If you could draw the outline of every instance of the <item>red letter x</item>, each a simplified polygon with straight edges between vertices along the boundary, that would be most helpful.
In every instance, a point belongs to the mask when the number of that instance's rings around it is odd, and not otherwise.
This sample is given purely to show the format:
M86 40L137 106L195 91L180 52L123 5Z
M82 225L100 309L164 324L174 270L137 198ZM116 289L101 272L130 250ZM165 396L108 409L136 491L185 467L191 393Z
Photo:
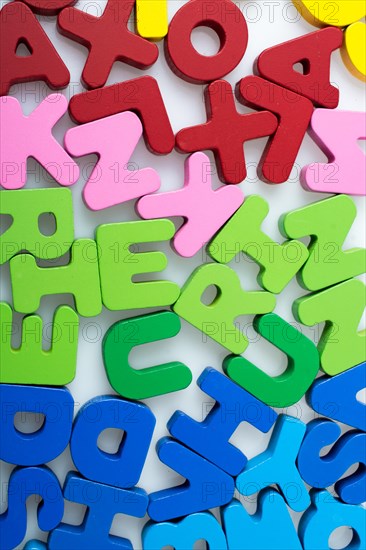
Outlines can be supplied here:
M205 124L182 129L176 136L176 146L182 152L191 152L205 150L212 150L215 156L219 177L224 183L237 184L246 179L246 168L243 144L249 140L271 135L277 129L277 118L272 113L265 111L246 114L237 113L232 89L229 83L223 80L218 80L209 85L205 92L206 108L208 120Z
M130 31L127 26L130 14L135 4L135 0L109 0L101 17L96 17L74 8L66 8L58 16L58 28L62 34L86 46L89 50L89 55L82 74L82 79L88 88L103 87L115 61L122 61L140 69L149 67L155 62L158 56L158 49L156 45L138 36Z

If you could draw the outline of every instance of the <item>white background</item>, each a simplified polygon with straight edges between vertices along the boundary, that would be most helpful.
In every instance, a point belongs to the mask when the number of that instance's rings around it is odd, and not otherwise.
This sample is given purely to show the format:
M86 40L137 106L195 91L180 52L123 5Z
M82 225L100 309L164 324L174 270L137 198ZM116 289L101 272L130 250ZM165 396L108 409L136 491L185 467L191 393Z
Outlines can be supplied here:
M206 366L212 366L219 370L228 351L212 341L207 341L199 331L182 320L182 331L173 339L141 347L133 351L130 358L134 368L145 367L174 360L182 361L189 366L193 374L193 382L186 390L144 401L158 418L154 437L139 484L148 493L181 483L184 479L158 461L155 451L155 441L167 434L166 423L177 408L189 413L197 420L203 420L213 401L197 388L195 381ZM254 60L265 48L316 30L301 18L290 1L237 2L248 22L249 42L243 61L226 78L233 86L242 77L251 74ZM76 377L69 387L74 397L77 411L81 405L94 396L114 393L107 380L101 355L101 341L106 330L116 321L153 310L111 312L103 308L102 314L95 318L80 318L80 331ZM152 75L158 80L174 133L184 127L201 123L206 119L202 90L203 86L189 84L175 76L168 67L163 52L163 42L159 42L160 56L155 65L143 72L121 63L115 64L107 82L111 84L146 74ZM246 195L260 194L270 202L270 212L262 228L275 240L282 241L276 222L282 213L327 197L320 194L304 191L298 180L299 168L309 163L327 161L325 156L307 135L297 158L297 166L287 183L273 187L258 180L254 168L250 169L247 180L240 185ZM76 238L94 237L96 227L100 224L138 219L132 201L97 213L88 210L82 200L81 193L92 163L96 161L96 155L76 159L81 168L82 177L71 189L73 194ZM82 90L80 78L87 54L85 48L59 34L56 29L56 18L40 16L42 25L69 69L72 83L63 93L69 98ZM141 167L151 166L157 170L162 180L161 190L177 189L183 185L183 167L186 156L174 151L167 156L159 157L149 153L141 139L131 160ZM365 109L364 85L348 72L338 51L332 55L331 79L340 89L339 109L356 111ZM286 365L285 357L262 339L251 343L245 356L272 375L281 373ZM183 259L174 254L167 243L159 243L156 248L167 253L169 263L163 277L183 284L195 267L207 259L203 252L190 259ZM241 425L231 440L251 458L266 448L270 434L263 434L247 425ZM25 114L29 114L50 91L44 83L29 83L13 87L10 93L20 100ZM114 520L111 533L129 538L136 549L141 547L140 532L148 517L141 520L119 515ZM294 299L306 293L294 279L277 299L275 312L290 322L295 322L290 308ZM258 266L247 258L233 264L240 277L244 288L250 290L259 288L256 281ZM363 199L355 197L359 215L348 236L345 247L364 246L363 228L365 207ZM201 53L208 55L217 52L218 42L215 33L203 28L194 30L194 43ZM43 298L39 312L46 322L51 322L56 305L62 304L73 305L73 299L66 295ZM31 538L46 540L47 536L37 526L35 501L29 498L27 540ZM68 449L50 465L63 484L66 473L74 467ZM37 168L40 177L29 173L26 188L58 187L48 174ZM266 140L258 140L245 145L247 163L258 163ZM80 524L84 508L66 501L64 522ZM297 416L306 422L314 418L315 414L303 401L283 412ZM11 296L8 265L1 267L2 299L11 303ZM78 1L76 7L101 16L104 1ZM74 125L66 114L53 131L61 144L66 130ZM331 538L335 548L342 548L349 535L346 530L341 530ZM104 450L114 450L116 433L109 433L103 438ZM184 2L169 0L169 20ZM321 334L322 326L317 331L303 327L304 333L314 340ZM255 497L241 501L251 513L255 510ZM2 464L3 483L7 481L13 466ZM7 508L6 490L2 490L1 511ZM291 512L296 525L301 515ZM31 171L35 169L36 163L30 160L28 166ZM239 112L251 112L242 106L237 105ZM15 323L20 326L21 316L15 315ZM219 180L214 176L214 185L219 186ZM14 341L14 345L20 342L19 334Z

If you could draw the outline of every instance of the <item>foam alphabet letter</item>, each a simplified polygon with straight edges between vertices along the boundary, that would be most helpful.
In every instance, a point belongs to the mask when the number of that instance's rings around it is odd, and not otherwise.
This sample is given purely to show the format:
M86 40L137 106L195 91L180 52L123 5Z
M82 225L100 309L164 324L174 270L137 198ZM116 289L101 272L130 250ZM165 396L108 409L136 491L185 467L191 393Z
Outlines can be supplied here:
M176 216L182 216L186 221L175 235L173 241L175 251L183 257L190 257L195 255L215 234L241 205L244 199L242 191L238 187L226 186L213 191L211 183L210 160L204 153L198 152L187 158L185 165L185 174L184 187L176 191L144 196L137 204L137 209L141 217L146 219Z
M364 82L366 79L366 54L362 46L365 42L366 38L366 25L362 20L357 22L353 23L345 30L344 37L344 44L341 52L343 61L350 72L357 78Z
M1 384L0 389L2 414L1 415L1 440L0 459L13 464L25 466L34 466L51 461L61 454L68 444L70 439L74 401L69 391L65 388L54 388ZM32 412L44 415L44 423L40 429L30 434L19 431L14 425L14 418L17 412Z
M192 374L189 368L183 363L176 361L141 369L135 369L129 365L129 353L137 346L174 337L179 333L181 327L180 318L171 311L162 311L142 316L123 320L112 325L108 330L104 338L102 347L104 363L109 382L116 392L129 399L144 399L184 389L191 383Z
M37 257L43 259L53 259L64 255L70 247L74 238L73 212L71 191L67 189L40 189L9 191L1 195L0 214L11 215L13 224L0 236L0 264L5 263L22 249L32 253ZM55 219L55 232L51 235L44 235L39 227L39 217L44 213L52 213Z
M166 522L157 524L149 521L144 527L142 534L143 550L156 550L164 547L168 545L174 547L175 550L185 550L193 548L195 542L202 539L206 541L209 548L217 550L227 550L226 538L220 525L214 516L210 513L200 513L192 514L177 522L171 523Z
M99 159L92 172L85 186L83 194L86 205L92 210L101 210L142 196L155 191L160 188L160 179L156 171L151 168L128 170L128 162L142 134L142 125L139 119L134 113L125 112L69 129L65 136L65 145L70 154L77 157L92 153L97 153Z
M60 57L40 24L30 9L22 2L14 2L4 5L1 11L0 24L1 29L0 56L0 96L7 95L11 86L18 83L44 80L48 86L54 89L63 88L68 85L70 78L70 73ZM26 44L31 54L24 57L16 55L18 44Z
M60 486L57 478L49 468L45 467L31 467L27 468L16 468L11 474L8 487L8 508L0 517L1 545L2 550L12 550L21 543L26 534L27 526L27 511L26 502L29 496L34 495L39 495L42 500L37 509L37 518L39 528L44 531L50 531L56 527L60 522L63 516L64 510L64 501Z
M295 511L299 512L304 510L310 505L310 499L304 483L296 467L296 460L306 429L306 425L296 418L285 415L280 415L275 425L267 450L248 461L244 470L237 478L236 485L240 493L245 496L251 495L272 484L277 484L288 505Z
M20 254L10 260L10 269L13 294L14 310L23 313L30 313L36 311L40 304L41 297L45 295L65 293L70 293L74 295L76 309L79 314L86 317L97 316L102 310L96 244L94 240L88 239L78 239L73 242L70 253L72 258L68 265L57 267L38 267L34 256L27 254Z
M365 155L358 144L358 140L366 140L366 113L360 112L344 111L340 110L330 111L326 109L316 109L312 115L310 135L316 143L328 158L329 163L313 163L302 168L300 176L300 180L304 188L311 191L326 193L346 193L352 195L366 195L366 160Z
M311 0L294 0L294 3L301 14L310 24L318 26L327 26L346 27L352 23L361 19L366 15L366 9L364 4L358 0L335 0L330 5L326 2L320 2L316 4Z
M150 38L158 41L168 34L168 9L167 0L154 0L153 2L150 0L136 0L136 21L137 31L139 35L145 38Z
M39 541L41 540L32 539L31 541L30 539L24 547L23 550L47 550L47 546L46 543Z
M246 50L248 39L248 28L243 14L237 5L227 0L223 0L217 5L210 5L204 0L191 0L181 7L174 16L169 25L169 31L165 44L165 52L168 64L175 74L188 82L201 84L216 80L231 72L241 60ZM220 49L216 54L208 56L200 54L193 46L191 40L191 35L194 29L199 26L214 29L220 40Z
M211 83L206 89L204 93L207 117L207 121L200 125L184 128L176 134L176 147L180 152L187 153L204 150L212 150L215 156L216 164L219 177L223 183L234 184L240 183L246 178L247 172L243 144L248 141L271 135L275 132L278 125L275 115L268 111L240 114L236 108L231 85L226 80L219 80Z
M44 543L38 540L34 539L30 540L29 540L24 547L23 550L47 550L47 545Z
M363 431L366 432L366 405L357 399L357 393L366 387L366 364L365 362L333 377L323 376L317 379L310 389L306 397L309 405L318 413Z
M344 504L338 499L334 498L328 491L324 490L321 491L312 489L310 492L311 498L311 505L302 516L299 525L299 536L304 550L329 550L329 538L332 532L339 527L346 526L353 530L353 539L349 547L353 550L363 550L366 546L366 534L365 530L366 516L366 511L363 507L359 506Z
M66 548L77 548L81 550L88 550L95 548L106 550L133 550L131 542L127 539L109 534L113 519L116 514L121 514L141 518L145 516L148 500L145 491L137 488L129 490L122 489L89 481L84 479L73 472L68 473L64 487L64 496L66 500L87 506L88 510L81 525L76 526L63 523L51 533L48 542L48 550L62 550Z
M268 142L259 166L260 177L269 183L277 184L286 182L290 176L313 113L313 105L310 100L302 96L257 76L247 76L238 82L236 88L237 100L252 108L259 109L267 109L274 112L278 118L278 126L275 133Z
M258 276L258 283L269 292L280 293L305 262L308 257L308 252L304 244L299 241L286 241L281 246L261 230L261 226L269 211L268 203L260 195L252 195L245 199L244 203L231 218L210 243L208 251L212 258L221 263L228 263L242 251L250 257L260 265L260 272Z
M107 0L105 8L101 16L97 17L81 10L71 7L62 10L58 17L58 29L64 35L88 48L89 54L82 75L82 80L86 87L95 88L104 86L115 61L120 61L141 69L149 67L157 60L159 52L157 46L130 31L127 26L129 18L136 0Z
M75 95L71 98L69 106L70 114L77 123L81 124L93 121L125 111L132 111L137 113L143 124L145 141L148 148L155 154L167 154L171 152L174 146L174 136L158 83L152 76L141 77ZM154 104L154 110L150 106Z
M193 513L202 511L226 504L231 500L235 490L233 478L211 463L171 438L165 437L160 440L157 445L157 452L160 460L168 466L187 478L186 482L179 486L158 491L149 495L150 501L148 512L151 519L156 522L166 521Z
M245 314L266 313L273 310L275 305L275 298L272 294L262 291L253 291L247 292L242 289L239 277L231 268L220 264L211 263L198 267L192 274L184 286L178 299L173 308L178 315L228 349L233 353L238 354L242 353L248 345L248 341L246 337L235 323L237 317ZM217 290L217 296L210 305L206 305L200 300L205 290L213 284Z
M26 185L27 175L27 169L26 162L29 157L35 158L43 167L60 185L69 186L75 183L79 177L79 167L55 139L52 133L52 128L65 113L68 105L66 97L60 94L51 94L40 103L29 116L24 116L20 104L15 97L5 97L0 104L0 118L1 122L0 143L2 151L0 183L5 189L18 189ZM46 51L41 55L46 58Z
M327 488L335 483L335 489L342 500L349 504L360 504L366 500L366 434L353 430L341 435L341 429L339 425L331 420L317 419L307 424L307 430L298 455L298 468L301 476L305 482L316 488ZM359 463L357 471L349 476L337 481L352 465ZM320 456L321 448L333 444L330 451Z
M18 328L12 325L13 311L7 303L0 303L0 335L1 339L0 356L0 383L60 386L70 383L74 378L76 370L79 319L74 310L67 306L60 306L55 312L52 324L51 345L50 349L46 351L42 349L43 330L46 329L41 318L35 315L24 317L22 324L22 336L21 347L14 349L11 344L12 335Z
M330 62L332 52L341 47L343 42L343 33L341 29L328 27L288 41L267 49L260 54L256 63L256 68L259 74L266 79L306 97L317 105L330 109L337 108L339 101L339 90L330 84ZM293 66L297 63L301 63L304 68L304 75L296 71Z
M93 481L122 488L129 488L134 486L139 480L150 444L155 424L155 418L152 412L144 405L109 396L100 396L87 402L79 412L74 423L70 445L71 455L76 466L83 476ZM114 455L103 451L98 446L98 437L105 430L112 428L124 430L126 434L118 450Z
M228 440L242 422L248 422L263 432L268 432L272 426L277 416L275 412L213 368L206 368L200 376L197 382L201 390L216 400L215 405L203 422L197 422L186 414L177 410L168 422L168 428L171 435L193 450L231 475L237 475L244 467L247 461L247 457ZM219 447L220 453L216 452Z
M164 253L158 251L141 253L130 252L130 247L135 244L147 242L156 242L168 240L174 235L175 227L171 221L164 219L160 220L154 220L108 224L99 226L96 233L99 255L99 266L101 282L103 304L110 310L145 308L169 305L175 302L179 295L179 286L172 282L163 280L144 282L133 282L132 277L138 274L162 271L167 265L167 259Z
M38 13L42 15L46 15L50 16L55 15L60 11L66 7L71 5L75 3L75 0L23 0L32 10L33 12ZM39 541L33 541L36 543Z
M361 274L365 271L366 257L366 249L356 248L343 251L342 247L356 217L357 209L353 200L344 194L310 204L283 215L280 219L280 228L284 235L293 238L302 238L306 236L312 236L309 248L310 255L299 275L300 282L303 287L313 291L328 287Z
M263 337L287 355L288 359L288 367L280 376L272 377L264 372L243 356L230 356L224 359L224 370L231 379L260 400L268 405L279 407L286 407L299 401L313 382L319 370L319 356L318 351L314 343L290 324L274 313L255 317L253 324L256 331Z
M319 323L325 322L325 327L322 332L318 346L318 350L320 354L320 361L322 370L331 376L339 374L349 369L365 360L366 336L366 330L358 332L358 327L365 308L365 285L359 279L352 279L327 289L298 299L294 303L293 308L294 314L300 322L308 326L313 326Z
M279 550L302 550L302 548L290 515L285 504L284 500L278 492L268 488L259 493L257 509L256 514L250 515L239 501L234 499L227 505L221 509L222 520L227 540L229 550L242 550L245 548L253 550Z

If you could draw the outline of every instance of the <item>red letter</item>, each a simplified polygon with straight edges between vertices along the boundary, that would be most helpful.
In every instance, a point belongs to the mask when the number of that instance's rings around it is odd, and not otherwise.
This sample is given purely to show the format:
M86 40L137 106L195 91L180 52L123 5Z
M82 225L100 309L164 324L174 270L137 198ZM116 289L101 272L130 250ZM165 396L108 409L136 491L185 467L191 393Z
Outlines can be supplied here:
M58 19L58 27L60 32L69 38L80 43L89 49L89 54L82 75L82 80L88 88L96 88L104 86L115 61L121 61L141 69L149 67L157 60L159 52L156 45L131 32L127 26L129 17L135 4L135 0L108 0L104 12L100 17L96 17L75 8L67 8L60 13Z
M237 85L238 100L251 107L271 110L278 116L279 122L277 130L273 137L269 140L260 165L261 174L265 181L278 184L288 180L304 137L310 122L313 111L313 104L306 98L282 87L256 76L249 76L242 79Z
M49 15L49 16L56 15L60 11L65 8L75 3L77 0L23 0L32 10L34 12L38 14Z
M45 81L49 87L55 89L67 87L70 79L69 71L58 54L31 10L24 4L20 2L13 2L4 6L1 11L0 22L1 37L0 42L0 95L7 95L12 84L41 80ZM17 48L21 43L25 44L31 52L29 56L23 57L16 54Z
M241 60L246 50L248 39L248 33L246 21L239 8L230 0L220 0L220 2L213 2L209 0L189 0L174 16L169 26L169 31L165 43L165 51L168 63L173 72L188 82L202 84L221 78L233 70ZM213 29L217 34L220 40L220 49L217 54L209 56L202 55L196 51L191 42L191 34L194 29L201 26Z
M174 146L174 136L157 81L148 75L102 88L86 92L73 96L70 101L69 108L72 118L79 123L89 122L125 111L133 111L141 118L144 129L144 135L147 147L156 154L167 154L171 152Z
M339 101L339 90L330 84L330 61L332 52L341 47L343 39L343 33L341 29L330 27L322 29L267 49L260 54L257 60L257 70L259 75L275 83L285 87L313 101L316 105L328 108L336 108ZM303 67L303 75L294 69L295 63L301 63Z
M260 137L271 135L277 129L277 119L272 113L266 111L258 113L241 114L237 112L231 86L227 81L219 80L209 85L205 91L207 122L203 124L183 129L179 131L176 137L177 148L182 152L192 152L206 150L212 150L215 156L219 177L224 183L237 184L243 181L246 177L246 166L243 145L246 141L256 139Z

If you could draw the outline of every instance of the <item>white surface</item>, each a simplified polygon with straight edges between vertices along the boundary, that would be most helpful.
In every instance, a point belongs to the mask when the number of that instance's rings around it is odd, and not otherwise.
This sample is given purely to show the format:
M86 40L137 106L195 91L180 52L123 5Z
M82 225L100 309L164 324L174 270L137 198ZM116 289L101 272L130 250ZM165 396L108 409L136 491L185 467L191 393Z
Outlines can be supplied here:
M182 478L158 461L155 451L155 441L167 434L166 423L177 408L189 413L197 420L202 420L210 409L211 400L196 387L195 380L206 366L212 366L219 370L227 351L182 320L182 331L176 338L134 350L130 357L135 367L144 367L172 360L180 360L189 366L193 374L193 382L187 390L144 401L158 418L154 438L139 485L149 493L181 482ZM290 1L238 2L239 7L246 16L249 32L249 45L242 62L226 79L233 85L241 78L252 73L253 62L263 49L316 30L300 17ZM240 185L246 194L260 194L270 202L270 212L262 227L273 239L282 240L276 222L282 213L321 199L327 195L306 192L298 182L299 169L306 164L327 159L310 138L306 136L290 180L284 184L274 187L257 180L255 166L262 155L265 139L246 144L247 161L250 166L247 180ZM113 392L107 380L101 356L101 341L105 331L116 321L153 310L110 312L104 308L102 314L96 318L81 318L76 379L69 386L76 403L76 410L89 399L95 396ZM160 41L160 55L156 65L143 72L120 63L115 64L106 84L110 84L147 74L154 76L158 80L174 132L184 127L201 123L206 117L201 86L188 84L177 77L168 68ZM97 225L104 223L138 219L131 202L99 212L88 211L82 200L81 194L84 183L96 160L95 155L77 159L83 175L72 189L74 202L76 238L93 237ZM63 92L68 98L82 90L80 76L86 59L87 49L60 35L56 29L56 18L41 16L42 25L70 70L72 84ZM161 191L183 186L183 167L186 156L173 151L169 156L160 157L149 154L142 139L131 160L140 167L151 166L159 172L162 182ZM331 80L341 89L339 109L362 110L365 104L364 86L347 71L338 53L332 55ZM271 374L278 374L285 366L285 357L263 340L251 343L245 355ZM196 266L200 265L207 258L203 252L188 260L177 257L166 244L157 247L168 254L169 265L163 276L182 285ZM251 458L266 448L269 437L246 425L241 425L231 440ZM13 87L10 93L22 101L24 113L30 113L39 101L51 92L44 83L31 83ZM114 519L112 533L130 538L135 548L141 548L140 532L147 518L140 520L119 515ZM291 310L292 301L305 293L294 279L278 298L275 312L290 322L295 322ZM348 236L345 247L364 246L363 226L365 213L364 199L354 198L358 208L358 217ZM234 265L247 290L259 288L256 282L258 266L247 258ZM198 28L194 34L194 43L202 53L211 54L217 50L217 41L213 32ZM28 167L37 171L29 174L27 188L58 186L35 162L30 161ZM51 321L55 307L61 303L74 304L70 296L43 297L39 312L47 322ZM47 536L37 526L35 501L29 498L27 540L31 538L46 540ZM50 464L62 483L67 472L74 467L67 449L63 454ZM307 422L316 416L303 401L283 412L295 415ZM76 524L81 521L83 507L67 502L64 521ZM1 267L2 300L11 301L8 265ZM95 15L100 15L105 2L95 0L91 2L80 1L75 5ZM55 136L61 143L65 131L74 125L66 114L55 128ZM342 529L335 537L335 548L342 548L348 534ZM169 0L169 19L185 3ZM254 497L243 499L245 505L252 513L256 506ZM2 463L3 482L7 480L12 467ZM306 335L313 339L320 333L302 326ZM6 483L3 484L2 511L7 507ZM106 445L112 444L112 438L105 437ZM297 525L300 514L292 514ZM250 111L238 105L239 112ZM252 317L243 321L251 323ZM219 185L219 180L215 178L215 185ZM247 335L255 336L252 330ZM21 317L17 316L18 326Z

